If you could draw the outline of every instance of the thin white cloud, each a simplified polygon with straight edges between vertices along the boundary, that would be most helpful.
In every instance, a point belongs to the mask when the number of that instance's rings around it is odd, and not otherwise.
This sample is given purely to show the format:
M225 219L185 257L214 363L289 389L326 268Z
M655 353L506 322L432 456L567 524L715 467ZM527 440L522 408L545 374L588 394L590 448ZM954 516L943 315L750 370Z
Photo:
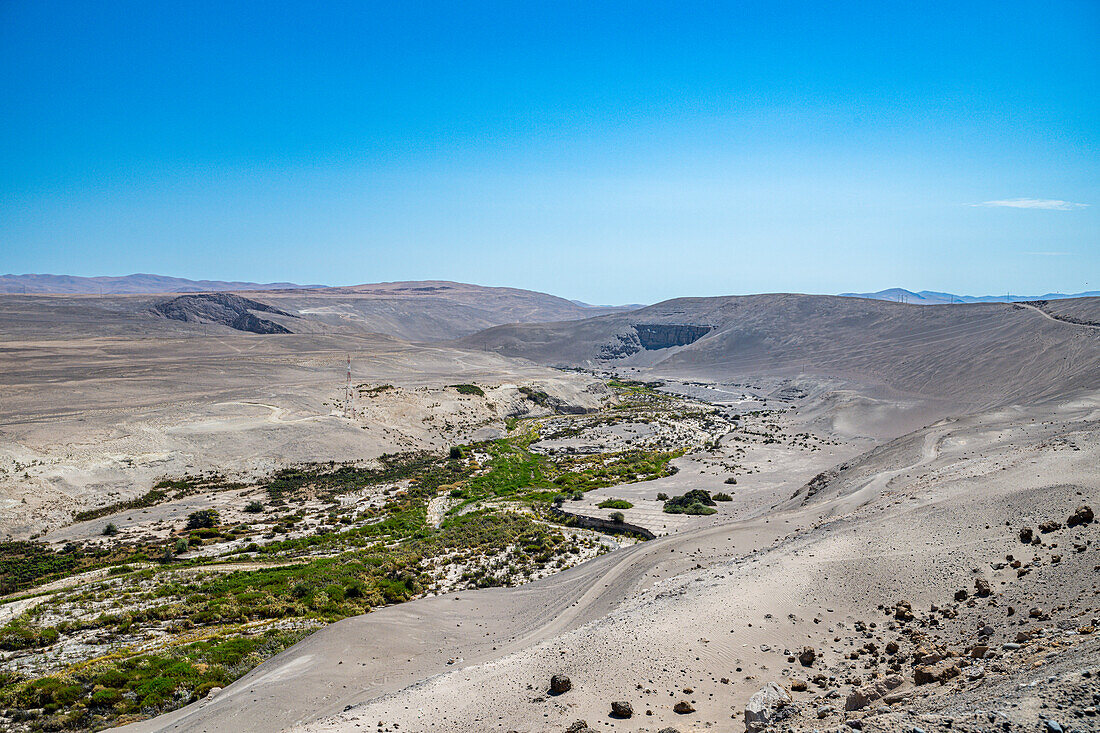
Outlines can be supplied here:
M1026 209L1057 210L1066 211L1087 208L1089 204L1071 202L1062 200L1027 198L1016 198L1012 199L986 201L979 204L972 204L972 206L985 207L1002 207Z

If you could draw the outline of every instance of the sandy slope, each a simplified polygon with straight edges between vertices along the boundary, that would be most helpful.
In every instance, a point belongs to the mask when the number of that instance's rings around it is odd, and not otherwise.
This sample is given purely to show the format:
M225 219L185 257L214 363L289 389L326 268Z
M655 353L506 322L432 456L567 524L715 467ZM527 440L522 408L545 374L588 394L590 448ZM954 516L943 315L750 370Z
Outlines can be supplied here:
M565 373L480 352L411 345L382 336L289 335L270 337L236 334L141 339L106 337L8 341L0 355L0 536L23 538L47 526L67 524L73 511L140 496L162 478L216 471L235 478L267 473L280 466L317 461L366 460L394 450L438 449L492 425L501 425L506 414L534 409L517 391L518 384L534 384L572 405L596 407L607 392L589 376ZM394 385L394 390L355 399L356 416L348 420L341 411L347 356L352 356L353 385ZM486 398L466 397L445 386L465 382L481 382L489 391Z

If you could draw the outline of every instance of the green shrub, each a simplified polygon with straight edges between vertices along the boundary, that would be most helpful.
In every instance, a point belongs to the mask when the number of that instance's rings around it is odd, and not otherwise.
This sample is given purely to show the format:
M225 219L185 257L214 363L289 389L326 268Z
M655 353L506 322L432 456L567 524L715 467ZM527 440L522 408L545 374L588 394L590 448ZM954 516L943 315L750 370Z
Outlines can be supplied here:
M549 393L527 386L521 386L518 389L526 398L540 406L547 407L550 399Z
M113 523L108 523L104 528L102 532L103 536L114 536L119 534L119 530L117 526Z
M598 504L598 508L625 509L633 508L633 504L631 502L624 500L611 498L603 501Z
M717 502L725 502L732 501L732 497L729 493L720 492L713 495L713 499Z
M609 517L613 522L621 524L625 521L624 513L617 511L611 513Z
M674 497L664 502L663 511L667 513L695 515L708 515L716 513L716 509L712 508L715 504L708 491L699 489L687 491L684 495Z
M449 458L453 460L457 460L462 459L464 455L461 446L452 446L449 450Z
M667 493L663 492L659 492L656 497L658 501L663 501L668 500L669 497Z
M205 509L193 512L188 515L188 519L186 527L189 530L213 528L218 525L220 519L219 514L215 509Z
M248 513L262 513L264 510L263 504L257 500L252 500L244 507L244 511Z
M725 479L724 483L728 485L733 485L737 484L737 480L736 478L731 476Z
M459 384L455 385L449 385L461 394L468 395L484 396L484 392L483 389L476 385L470 384Z
M50 627L43 628L30 626L20 622L13 622L0 629L0 649L8 651L16 651L25 649L38 648L50 646L58 640L59 636L57 629Z

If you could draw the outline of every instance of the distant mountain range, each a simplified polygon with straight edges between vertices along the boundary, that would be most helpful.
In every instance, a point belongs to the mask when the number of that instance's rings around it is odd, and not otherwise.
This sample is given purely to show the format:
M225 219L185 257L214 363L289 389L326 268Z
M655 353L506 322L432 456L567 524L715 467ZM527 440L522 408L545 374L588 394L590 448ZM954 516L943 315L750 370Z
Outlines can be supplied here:
M142 273L123 276L88 277L44 274L0 275L0 293L13 294L25 293L86 294L125 294L180 293L257 290L311 289L325 287L320 285L301 285L287 282L267 283L197 280Z
M1100 291L1091 291L1073 294L1051 293L1040 295L996 295L972 296L932 291L923 291L915 292L900 288L892 288L871 293L841 293L840 296L881 300L924 305L934 305L958 303L1019 302L1041 300L1054 300L1071 298L1100 296Z
M384 295L421 296L444 290L455 291L464 288L477 290L480 286L469 286L458 283L430 281L379 283L350 286L305 285L287 282L263 283L233 281L197 280L159 275L139 273L125 276L88 277L45 274L0 275L0 294L154 294L247 291L310 290ZM1073 294L1051 293L1040 295L995 295L973 296L923 290L916 293L899 287L869 293L841 293L840 296L926 305L961 303L1014 302L1100 296L1100 290ZM578 300L566 301L582 309L596 309L602 312L630 311L645 307L640 304L613 306L594 306ZM508 288L496 288L487 290L519 294L532 292ZM562 313L563 320L580 316L570 313Z

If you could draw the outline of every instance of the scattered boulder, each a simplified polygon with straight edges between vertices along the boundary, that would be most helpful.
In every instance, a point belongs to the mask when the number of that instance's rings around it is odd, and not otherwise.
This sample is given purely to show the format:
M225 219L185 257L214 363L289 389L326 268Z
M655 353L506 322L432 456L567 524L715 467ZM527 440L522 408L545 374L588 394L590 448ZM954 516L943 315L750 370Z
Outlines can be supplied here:
M611 710L614 717L626 719L632 717L633 713L632 705L628 702L624 701L615 701L611 703Z
M569 691L571 688L571 680L568 676L558 674L551 676L550 687L550 694L559 695Z
M816 652L814 648L810 646L806 646L799 655L798 659L801 665L805 667L809 667L812 666L816 658Z
M676 703L673 708L673 711L678 714L689 714L695 712L695 708L689 701L681 700Z
M1089 524L1094 521L1094 514L1092 509L1087 505L1082 505L1076 509L1074 513L1067 519L1066 526L1071 527Z
M1041 523L1039 527L1040 532L1044 533L1048 533L1056 531L1061 528L1061 523L1052 520Z
M568 727L566 728L564 733L590 733L592 730L584 720L577 720Z
M991 593L991 587L989 581L984 578L977 578L975 581L975 585L976 595L980 597L988 597Z
M1033 537L1033 530L1029 527L1023 527L1019 532L1019 538L1022 543L1027 544L1031 544Z
M782 714L783 710L791 704L791 697L784 689L774 682L770 682L765 687L753 694L745 708L745 725L748 731L754 732L763 730L770 723L787 716Z
M969 596L968 592L964 589L960 589L955 592L954 597L955 602L961 602L966 600Z
M895 619L902 621L909 621L913 620L914 616L912 612L912 605L908 601L902 600L895 603L894 614Z
M680 732L676 729L671 727L667 727L662 729L657 733L678 733Z

